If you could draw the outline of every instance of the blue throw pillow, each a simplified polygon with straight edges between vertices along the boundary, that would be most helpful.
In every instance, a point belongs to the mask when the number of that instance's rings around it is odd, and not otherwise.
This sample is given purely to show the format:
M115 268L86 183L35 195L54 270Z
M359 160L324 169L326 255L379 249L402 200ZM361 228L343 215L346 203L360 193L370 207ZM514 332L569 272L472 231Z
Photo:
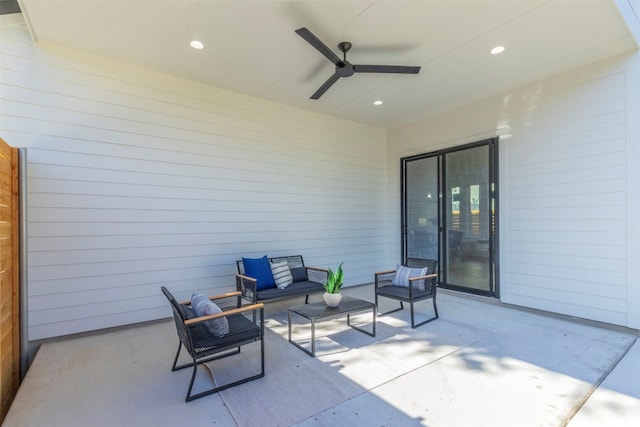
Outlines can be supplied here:
M272 273L270 263L266 255L261 258L243 258L244 274L257 280L257 285L256 283L257 290L262 290L276 287L276 285Z

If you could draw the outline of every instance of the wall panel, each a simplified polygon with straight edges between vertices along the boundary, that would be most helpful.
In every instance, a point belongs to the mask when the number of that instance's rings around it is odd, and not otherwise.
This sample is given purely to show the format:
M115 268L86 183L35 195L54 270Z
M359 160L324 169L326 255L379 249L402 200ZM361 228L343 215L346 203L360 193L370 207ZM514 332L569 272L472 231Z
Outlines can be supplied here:
M311 113L50 45L30 43L19 14L0 17L3 108L0 129L3 137L28 150L29 336L32 340L166 317L171 313L158 288L165 284L180 298L189 298L191 290L215 293L232 289L235 260L242 256L303 254L308 265L337 267L344 260L347 285L371 282L373 273L383 262L386 190L386 133L382 130Z
M638 52L610 59L549 78L389 131L389 160L390 176L389 189L390 199L399 199L399 178L396 165L401 157L458 145L498 135L500 139L500 235L501 299L505 302L638 328L640 324L630 320L630 307L639 307L640 301L633 301L630 296L638 294L639 283L629 279L630 270L637 261L629 257L629 245L640 237L629 233L628 191L633 188L628 163L632 162L636 171L640 164L629 154L637 152L637 141L629 140L629 99L636 101L638 96L629 90L628 64L637 62ZM399 212L389 221L400 222Z

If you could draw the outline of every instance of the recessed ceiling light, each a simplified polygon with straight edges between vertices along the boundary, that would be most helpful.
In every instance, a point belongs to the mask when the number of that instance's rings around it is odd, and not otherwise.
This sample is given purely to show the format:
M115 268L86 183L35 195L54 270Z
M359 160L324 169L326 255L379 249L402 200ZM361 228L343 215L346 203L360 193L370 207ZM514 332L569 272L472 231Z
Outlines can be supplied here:
M190 42L190 46L195 49L199 50L204 48L204 44L201 42L197 40L193 40Z
M493 48L492 48L490 52L492 55L496 55L501 53L504 52L505 48L504 46L497 46Z
M383 104L383 101L381 100L377 100L372 103L376 106L379 106Z

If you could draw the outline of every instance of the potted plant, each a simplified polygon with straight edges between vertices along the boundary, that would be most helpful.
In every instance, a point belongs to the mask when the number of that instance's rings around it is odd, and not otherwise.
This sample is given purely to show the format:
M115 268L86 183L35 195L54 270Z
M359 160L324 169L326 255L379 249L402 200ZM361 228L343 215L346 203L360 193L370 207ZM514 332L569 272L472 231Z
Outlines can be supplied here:
M325 291L323 297L327 306L332 307L336 307L342 299L342 295L340 293L341 288L343 284L343 278L342 261L338 268L335 272L329 268L328 270L327 281L323 284Z

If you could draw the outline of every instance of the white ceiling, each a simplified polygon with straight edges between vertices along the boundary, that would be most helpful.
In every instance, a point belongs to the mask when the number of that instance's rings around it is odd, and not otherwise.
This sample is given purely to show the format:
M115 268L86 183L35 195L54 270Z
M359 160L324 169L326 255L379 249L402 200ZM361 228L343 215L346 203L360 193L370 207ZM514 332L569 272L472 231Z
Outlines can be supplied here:
M392 127L553 74L638 48L613 0L327 0L319 1L231 0L18 0L34 40L74 48L265 99L380 127ZM337 53L337 42L349 41L354 44L347 58L354 64L418 65L423 67L419 75L381 74L359 74L341 79L318 100L309 100L310 95L334 72L334 65L293 31L305 26ZM503 55L491 56L488 51L497 44L507 47ZM188 46L191 39L201 40L206 47L199 52ZM377 108L371 104L381 98L385 103Z

